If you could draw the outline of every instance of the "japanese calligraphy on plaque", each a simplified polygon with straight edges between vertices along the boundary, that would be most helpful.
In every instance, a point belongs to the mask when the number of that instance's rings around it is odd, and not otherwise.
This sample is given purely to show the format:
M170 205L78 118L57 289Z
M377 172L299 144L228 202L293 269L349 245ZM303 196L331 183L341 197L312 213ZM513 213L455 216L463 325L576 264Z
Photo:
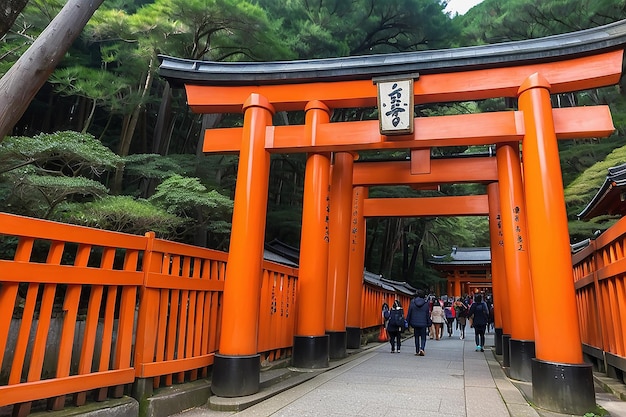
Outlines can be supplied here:
M378 94L378 104L380 128L381 135L400 135L413 133L414 124L413 121L413 104L414 100L413 87L413 78L407 79L386 81L381 80L377 82Z

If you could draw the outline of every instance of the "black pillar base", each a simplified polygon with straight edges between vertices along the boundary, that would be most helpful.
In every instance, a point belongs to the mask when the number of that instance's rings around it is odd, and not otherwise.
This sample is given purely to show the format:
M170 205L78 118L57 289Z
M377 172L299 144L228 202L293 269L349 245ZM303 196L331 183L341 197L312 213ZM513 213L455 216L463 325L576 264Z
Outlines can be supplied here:
M509 334L503 334L502 337L502 347L503 361L502 366L505 367L510 367L510 343L511 335Z
M346 329L347 341L347 348L350 349L356 349L360 348L361 344L361 329L359 328L351 327L347 327Z
M329 337L329 355L330 359L341 359L347 357L347 335L345 331L341 332L333 332L327 331L326 333Z
M295 336L292 357L292 366L297 368L312 369L316 369L327 368L329 365L329 338L326 334L322 336Z
M509 377L516 380L528 382L532 382L532 361L535 356L535 342L531 340L522 340L510 339L510 362Z
M216 353L214 358L213 369L211 379L211 390L215 395L223 397L239 397L254 394L259 391L260 379L260 355L238 356L227 356Z
M532 379L533 401L538 407L559 413L566 414L582 415L595 409L596 404L593 377L593 372L591 364L567 364L543 361L538 359L532 359Z
M495 335L494 334L495 348L495 354L498 355L502 355L503 350L502 347L502 338L503 332L502 328L496 328L494 329Z

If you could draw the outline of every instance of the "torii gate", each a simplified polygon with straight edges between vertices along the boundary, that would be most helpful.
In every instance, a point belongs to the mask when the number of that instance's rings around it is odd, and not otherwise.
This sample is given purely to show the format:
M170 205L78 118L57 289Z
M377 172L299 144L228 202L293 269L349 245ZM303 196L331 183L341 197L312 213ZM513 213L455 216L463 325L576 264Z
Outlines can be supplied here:
M432 183L444 182L452 170L437 171L437 161L430 161L429 147L497 144L497 181L489 183L487 200L494 267L496 297L502 300L502 348L510 355L511 376L532 381L534 402L541 407L563 413L583 413L596 406L591 365L583 363L578 320L559 322L560 332L553 332L559 316L575 317L577 313L562 183L556 138L606 137L614 130L607 106L552 109L549 95L616 84L620 80L626 25L624 21L596 29L527 41L449 50L304 61L257 63L215 63L163 57L159 73L173 84L185 86L189 105L195 113L244 112L244 127L206 131L203 152L240 152L232 230L222 315L237 318L237 326L223 326L213 367L212 390L217 396L246 396L259 390L260 359L256 349L260 277L263 248L270 153L307 152L296 328L293 349L293 366L312 369L328 367L328 360L345 354L349 331L354 325L354 279L363 269L363 220L368 210L382 211L387 202L368 201L366 187L353 187L355 152L376 149L412 149L411 162L397 170L415 182L421 177ZM379 85L398 80L413 82L411 99L418 103L475 100L496 97L517 97L518 111L411 119L414 129L397 136L379 130L379 121L329 123L332 108L376 107L379 97L374 77ZM305 110L305 125L272 126L272 114L284 110ZM422 199L401 202L408 212L418 215L427 203ZM485 211L485 196L467 197L454 203L468 205L476 199ZM431 208L444 214L451 204L435 203ZM387 215L402 215L395 200L396 211ZM523 149L523 167L520 158L519 143Z

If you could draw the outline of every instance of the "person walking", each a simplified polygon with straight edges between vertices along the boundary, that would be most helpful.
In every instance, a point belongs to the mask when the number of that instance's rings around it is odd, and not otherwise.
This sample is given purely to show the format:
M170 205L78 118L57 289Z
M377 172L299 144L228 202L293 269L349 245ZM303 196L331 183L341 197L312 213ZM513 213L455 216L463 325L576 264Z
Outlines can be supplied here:
M443 334L443 327L447 320L446 319L444 311L438 299L436 297L433 302L432 313L431 311L432 330L435 340L440 340Z
M452 337L453 333L453 325L455 318L455 310L452 305L453 304L449 301L445 302L444 311L446 318L446 324L447 330L449 337Z
M403 309L399 300L395 300L390 310L385 313L385 318L387 321L387 332L389 336L389 341L391 345L391 353L396 352L396 345L397 347L397 352L400 353L402 332L405 330L405 321Z
M474 301L471 306L468 313L468 317L472 318L472 323L475 333L476 351L484 352L485 336L485 332L489 317L489 310L487 304L483 300L481 294L475 294Z
M457 327L460 331L460 338L462 341L465 337L465 331L467 319L467 315L468 309L467 305L461 301L461 298L459 296L453 304L455 311L456 319L457 323Z
M411 302L407 314L407 320L410 326L413 327L414 331L416 355L423 356L425 355L425 349L427 333L427 330L432 324L430 317L429 305L425 298L425 292L422 290L418 290L415 297Z

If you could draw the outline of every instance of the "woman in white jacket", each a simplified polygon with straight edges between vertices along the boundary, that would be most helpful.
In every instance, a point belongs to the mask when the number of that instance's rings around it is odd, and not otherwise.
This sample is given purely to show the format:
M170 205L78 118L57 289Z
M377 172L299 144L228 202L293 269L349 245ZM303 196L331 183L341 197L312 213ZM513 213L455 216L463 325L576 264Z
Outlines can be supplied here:
M433 328L431 334L435 334L434 335L435 340L440 340L443 334L443 327L446 322L445 312L441 306L441 304L436 297L433 301L433 305L431 313L432 326Z

